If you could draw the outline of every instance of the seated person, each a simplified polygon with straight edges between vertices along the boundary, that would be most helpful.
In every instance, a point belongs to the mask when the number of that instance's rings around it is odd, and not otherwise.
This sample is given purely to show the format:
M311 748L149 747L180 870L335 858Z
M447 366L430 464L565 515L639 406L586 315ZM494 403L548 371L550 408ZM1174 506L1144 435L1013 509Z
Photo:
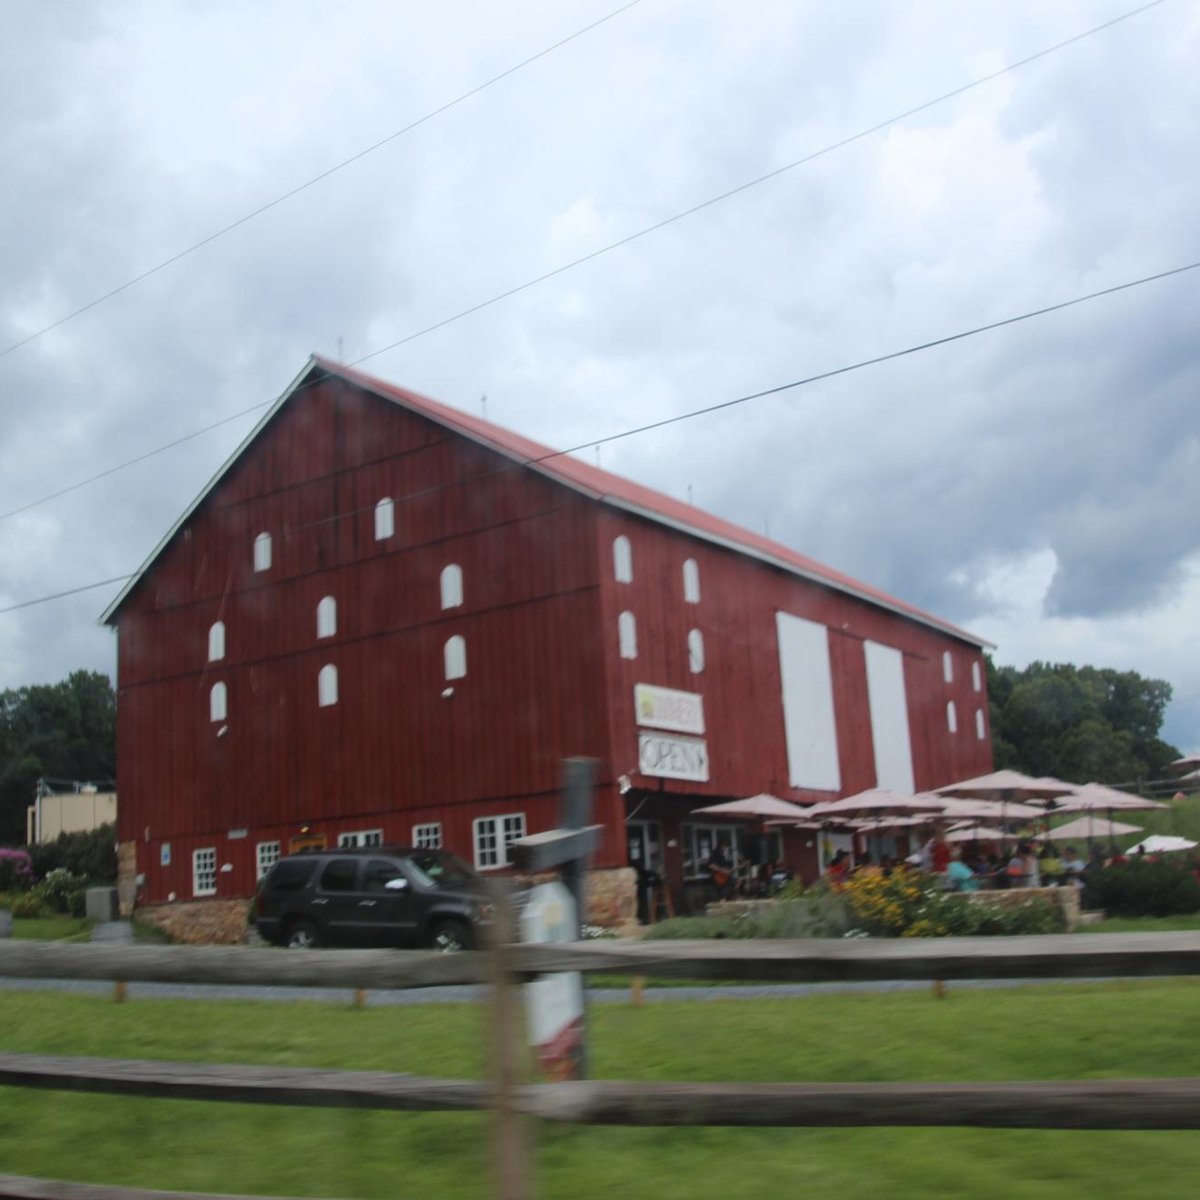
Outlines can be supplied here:
M715 844L712 849L706 864L706 870L719 899L726 899L733 894L733 870L732 865L724 849L720 844Z

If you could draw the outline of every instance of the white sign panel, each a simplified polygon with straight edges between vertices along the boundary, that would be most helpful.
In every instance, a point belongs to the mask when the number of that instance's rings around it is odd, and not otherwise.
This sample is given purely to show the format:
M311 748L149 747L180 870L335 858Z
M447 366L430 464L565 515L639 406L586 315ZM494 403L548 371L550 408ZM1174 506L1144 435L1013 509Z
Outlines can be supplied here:
M869 705L876 771L876 786L910 794L914 792L914 776L902 653L898 650L868 640L865 644Z
M542 1073L551 1080L580 1079L583 1041L583 995L582 978L580 972L560 972L539 977L525 985L527 1021L530 1043L536 1052ZM556 881L533 887L521 917L521 941L526 942L548 942L571 941L575 936L575 902L567 888Z
M828 632L824 625L778 611L777 629L782 691L782 702L790 784L794 787L836 791L841 787Z
M638 725L647 726L684 733L701 734L705 732L702 695L639 683L635 684L634 695L636 720Z
M639 771L646 776L703 782L709 781L709 762L706 742L702 739L681 737L641 730L639 734Z

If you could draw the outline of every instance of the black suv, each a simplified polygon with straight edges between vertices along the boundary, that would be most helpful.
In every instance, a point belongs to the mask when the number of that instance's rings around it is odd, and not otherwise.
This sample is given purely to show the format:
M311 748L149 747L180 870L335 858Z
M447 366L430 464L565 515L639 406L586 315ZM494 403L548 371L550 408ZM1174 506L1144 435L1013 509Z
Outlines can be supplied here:
M303 852L278 860L259 884L255 905L256 927L265 941L293 948L329 946L377 947L381 946L428 947L447 951L475 948L481 927L489 922L492 910L481 877L459 858L445 851L384 846Z

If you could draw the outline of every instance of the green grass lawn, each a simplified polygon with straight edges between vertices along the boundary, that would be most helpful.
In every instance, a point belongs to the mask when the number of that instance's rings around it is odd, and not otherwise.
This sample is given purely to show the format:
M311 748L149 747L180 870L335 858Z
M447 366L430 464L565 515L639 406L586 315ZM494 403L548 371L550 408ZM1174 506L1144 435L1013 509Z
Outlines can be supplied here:
M12 936L19 939L34 940L55 940L86 941L90 939L91 922L86 919L67 916L51 916L35 918L14 918L12 925Z
M1171 916L1166 917L1108 918L1098 924L1081 926L1079 931L1087 933L1109 933L1187 931L1200 930L1200 913Z
M975 1080L1200 1076L1200 979L979 990L951 989L943 1000L926 991L591 1007L590 1055L595 1077L652 1080ZM813 1197L930 1197L1141 1199L1194 1196L1200 1176L1200 1137L1193 1133L1111 1133L971 1130L626 1129L543 1126L537 1128L537 1195L545 1200L733 1198L761 1192ZM486 1118L476 1114L398 1114L138 1099L0 1088L0 1168L2 1172L147 1187L300 1196L486 1198ZM0 1048L26 1052L388 1070L462 1078L482 1076L482 1012L472 1004L366 1009L315 1003L128 1001L53 993L0 992Z

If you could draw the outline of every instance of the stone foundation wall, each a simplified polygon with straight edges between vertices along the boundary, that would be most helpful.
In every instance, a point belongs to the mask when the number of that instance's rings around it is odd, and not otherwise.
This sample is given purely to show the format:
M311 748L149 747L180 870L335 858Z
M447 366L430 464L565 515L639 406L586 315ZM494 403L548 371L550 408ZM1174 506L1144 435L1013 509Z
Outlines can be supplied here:
M136 842L118 842L117 849L117 888L119 917L127 919L132 915L135 906L137 889Z
M236 944L245 941L248 928L249 901L212 899L142 906L137 909L139 919L165 930L176 942L190 944Z

